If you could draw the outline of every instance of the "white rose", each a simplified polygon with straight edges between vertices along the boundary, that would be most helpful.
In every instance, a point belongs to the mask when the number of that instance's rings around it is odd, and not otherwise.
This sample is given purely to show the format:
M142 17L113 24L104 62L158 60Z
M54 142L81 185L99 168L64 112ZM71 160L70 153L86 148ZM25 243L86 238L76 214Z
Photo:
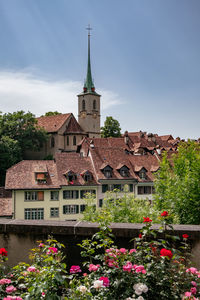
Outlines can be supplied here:
M139 300L143 300L145 299L141 296L140 296L136 299Z
M77 288L80 292L84 294L87 290L87 287L83 285L82 285Z
M98 289L103 287L103 281L101 280L96 280L95 282L94 280L93 287L96 289Z

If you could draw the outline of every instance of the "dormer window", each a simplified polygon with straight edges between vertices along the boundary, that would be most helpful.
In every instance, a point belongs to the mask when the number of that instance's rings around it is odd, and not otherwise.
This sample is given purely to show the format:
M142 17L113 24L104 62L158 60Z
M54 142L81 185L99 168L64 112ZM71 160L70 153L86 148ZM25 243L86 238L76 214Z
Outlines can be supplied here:
M112 178L112 175L113 171L112 167L111 167L109 165L105 166L105 167L101 169L103 173L106 178Z
M146 169L142 168L139 172L139 175L140 179L145 180L147 176L146 175Z
M86 182L90 182L93 178L92 174L88 171L86 171L83 175L84 181Z
M46 183L47 182L47 178L46 173L41 173L37 172L39 173L35 173L35 177L37 182L40 183Z
M129 177L129 168L128 167L124 165L124 166L119 169L119 172L122 177Z
M68 171L65 175L68 181L68 182L72 182L77 179L77 177L75 173L71 171Z

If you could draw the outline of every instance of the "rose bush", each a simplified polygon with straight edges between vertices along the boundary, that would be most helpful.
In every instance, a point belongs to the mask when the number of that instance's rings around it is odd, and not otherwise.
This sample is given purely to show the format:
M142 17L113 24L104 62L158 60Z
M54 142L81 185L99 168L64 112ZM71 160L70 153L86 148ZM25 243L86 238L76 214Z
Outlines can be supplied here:
M158 230L153 230L150 217L144 217L143 227L138 237L133 240L133 247L130 249L122 248L118 249L114 244L111 231L106 223L102 220L99 232L95 234L91 240L84 240L81 245L82 250L81 255L87 259L83 266L75 265L69 266L69 271L67 272L66 265L62 263L63 257L61 250L63 246L51 238L44 243L40 242L37 248L32 250L30 257L32 264L21 263L13 268L12 272L0 278L0 293L1 299L8 300L16 299L17 300L41 299L52 300L87 300L85 299L98 300L104 299L113 300L131 300L135 299L142 300L161 300L172 300L176 299L185 300L200 299L200 273L195 267L191 267L189 261L190 261L188 241L189 237L186 233L182 235L181 239L176 236L168 234L168 229L173 229L169 223L170 218L166 211L159 216L162 224ZM2 251L1 257L2 263L5 258L5 251Z

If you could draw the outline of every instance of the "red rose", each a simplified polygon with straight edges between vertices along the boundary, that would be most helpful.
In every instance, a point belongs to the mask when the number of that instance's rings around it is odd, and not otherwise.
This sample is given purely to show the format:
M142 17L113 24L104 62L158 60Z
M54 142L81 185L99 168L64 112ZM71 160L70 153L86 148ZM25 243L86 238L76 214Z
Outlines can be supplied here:
M167 257L169 257L171 259L173 256L172 252L170 252L172 251L164 248L163 247L160 251L160 256Z
M188 234L184 234L181 236L185 239L188 239L189 235Z
M143 217L144 220L143 223L148 223L153 221L148 217Z
M140 232L139 237L140 238L142 238L142 234Z
M162 217L167 217L168 216L168 212L167 211L163 211L161 214Z
M0 248L0 255L5 256L7 256L7 250L6 252L5 248Z
M103 286L108 287L110 285L110 281L109 281L108 277L103 277L103 276L98 279L102 281L103 281Z

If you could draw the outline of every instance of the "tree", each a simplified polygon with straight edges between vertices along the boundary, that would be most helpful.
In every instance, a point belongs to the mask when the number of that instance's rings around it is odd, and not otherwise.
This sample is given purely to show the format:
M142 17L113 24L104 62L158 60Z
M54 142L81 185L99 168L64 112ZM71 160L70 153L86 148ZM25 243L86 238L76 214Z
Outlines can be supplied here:
M38 127L36 117L30 112L26 113L23 111L19 111L17 112L4 114L0 113L0 155L1 153L0 162L1 162L0 167L1 185L5 176L6 169L8 168L22 159L24 159L25 153L28 150L39 150L47 139L47 134L44 129Z
M52 112L54 111L48 111L50 112L46 112L44 116L50 116L62 114L60 112L56 111Z
M189 141L180 144L178 148L178 153L173 155L170 159L166 152L160 164L160 169L156 175L155 186L156 191L155 198L155 205L158 210L170 210L175 216L181 224L200 224L200 144L193 141Z
M104 123L104 125L105 126L101 127L101 136L105 138L110 137L120 137L121 135L121 130L119 122L112 117L110 116L111 117L106 117L106 119Z

